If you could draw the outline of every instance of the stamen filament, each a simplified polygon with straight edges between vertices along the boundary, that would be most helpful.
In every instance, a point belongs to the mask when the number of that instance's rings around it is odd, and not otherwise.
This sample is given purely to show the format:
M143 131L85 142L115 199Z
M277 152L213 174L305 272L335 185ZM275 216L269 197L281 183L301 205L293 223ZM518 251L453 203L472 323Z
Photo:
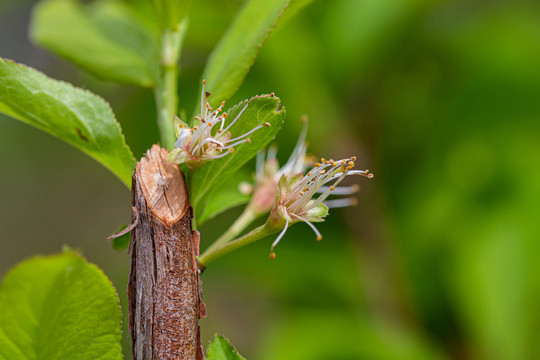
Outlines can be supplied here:
M345 198L341 199L338 199L328 200L323 203L329 208L338 208L352 206L357 205L357 201L358 202L356 198Z
M225 153L218 155L207 156L208 159L218 159L226 156L230 153L226 152Z
M224 131L228 131L228 130L240 117L246 109L248 107L249 103L249 101L235 118L227 127Z
M243 139L245 140L241 140L235 143L228 145L224 147L221 148L223 149L228 149L241 144L247 142L249 142L249 139Z
M201 116L203 116L204 109L205 91L206 80L203 80L202 92L201 97Z
M248 136L259 129L265 126L266 125L261 125L257 126L251 130L244 134L235 138L228 140L231 141L235 141L237 140L245 137Z
M341 187L335 187L335 183L334 185L334 190L331 190L331 194L334 195L351 195L355 193L360 189L357 185L353 185L348 187L343 186ZM317 193L323 193L331 188L328 186L321 186L317 191Z
M290 214L296 217L300 220L304 222L311 227L313 231L314 231L317 237L317 240L321 240L322 239L322 235L321 234L318 230L312 223L301 217L295 214Z
M271 247L271 251L273 251L274 247L277 245L286 232L289 224L289 217L286 217L286 223L284 228L280 233L276 239L272 244Z

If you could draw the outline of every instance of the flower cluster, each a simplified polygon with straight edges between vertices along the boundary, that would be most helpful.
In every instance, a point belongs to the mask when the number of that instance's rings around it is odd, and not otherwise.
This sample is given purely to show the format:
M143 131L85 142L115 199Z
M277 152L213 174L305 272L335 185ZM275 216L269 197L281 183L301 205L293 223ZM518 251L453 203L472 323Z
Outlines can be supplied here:
M316 163L314 168L305 175L299 173L293 176L281 175L278 185L276 202L272 210L269 221L283 229L272 245L272 251L287 231L288 226L296 222L303 221L311 227L317 236L317 240L321 240L322 236L312 222L321 222L327 214L330 207L341 207L355 204L355 198L345 198L325 201L331 195L350 195L358 191L358 186L340 187L336 186L348 175L360 175L370 178L374 176L367 170L353 170L355 157L337 161L322 159L320 163ZM271 256L276 255L272 252Z
M168 157L169 162L178 164L187 163L189 168L198 168L207 161L223 157L234 151L234 147L243 143L250 142L249 135L263 127L271 125L267 123L257 126L244 134L233 138L229 130L241 116L249 105L249 102L245 105L235 118L225 127L227 115L223 110L224 102L214 111L208 103L209 92L205 92L206 81L203 81L201 100L201 109L200 114L196 116L193 128L191 128L185 123L175 116L175 132L178 139L175 143L175 148L170 153Z
M256 171L256 184L253 190L250 185L245 183L241 184L241 189L246 188L247 192L254 192L248 207L256 216L261 215L270 211L274 204L276 196L278 182L282 175L292 176L303 172L306 166L306 154L307 146L306 142L307 128L307 117L302 117L303 126L297 143L290 157L285 165L280 168L276 157L277 150L275 146L271 146L266 153L262 150L257 154Z

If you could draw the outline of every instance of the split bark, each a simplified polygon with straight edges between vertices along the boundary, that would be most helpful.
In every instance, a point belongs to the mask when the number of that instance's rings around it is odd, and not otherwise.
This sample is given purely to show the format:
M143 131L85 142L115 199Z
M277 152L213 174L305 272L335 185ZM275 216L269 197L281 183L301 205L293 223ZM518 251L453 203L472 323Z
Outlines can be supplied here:
M133 208L132 221L137 223L131 232L130 250L131 254L131 269L128 287L129 315L129 323L132 340L132 354L134 360L181 359L204 359L200 341L199 319L206 315L205 307L200 298L200 272L197 267L196 257L199 253L199 235L190 228L193 215L183 174L176 165L167 163L168 151L155 144L137 164L132 184Z

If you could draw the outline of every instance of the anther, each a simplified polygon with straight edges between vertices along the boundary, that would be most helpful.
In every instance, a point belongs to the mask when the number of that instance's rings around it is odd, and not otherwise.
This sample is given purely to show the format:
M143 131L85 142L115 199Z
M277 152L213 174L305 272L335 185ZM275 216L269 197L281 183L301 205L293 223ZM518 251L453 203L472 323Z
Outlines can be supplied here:
M266 127L270 127L272 125L268 122L267 122L263 125Z
M330 186L330 191L334 191L335 189L335 187L334 186Z
M318 235L316 239L317 241L321 241L323 237L321 236L323 235Z
M206 97L208 97L212 94L210 92L205 92Z
M269 256L270 261L271 260L273 260L277 257L276 256L275 252L271 252Z

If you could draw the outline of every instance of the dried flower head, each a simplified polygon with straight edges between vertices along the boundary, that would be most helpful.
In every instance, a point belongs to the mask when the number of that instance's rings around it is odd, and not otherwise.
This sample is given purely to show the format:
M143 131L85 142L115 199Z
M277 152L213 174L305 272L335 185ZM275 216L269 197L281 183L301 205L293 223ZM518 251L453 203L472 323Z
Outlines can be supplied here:
M271 212L269 220L283 229L272 245L272 251L282 238L287 230L288 226L296 222L303 221L311 227L317 236L317 240L322 240L322 235L312 223L325 221L323 219L328 213L328 209L332 207L340 207L354 205L355 198L345 198L325 201L331 195L350 195L359 190L357 185L342 187L336 186L348 175L360 175L370 178L374 176L367 170L353 170L355 157L337 161L321 159L305 176L301 173L292 176L282 175L278 184L278 192L276 202Z
M257 126L244 134L233 138L229 130L242 115L249 105L249 102L245 105L235 118L225 127L225 123L227 118L227 113L223 112L224 100L217 109L213 110L207 101L211 93L205 92L206 81L203 81L201 100L201 110L199 115L195 117L194 125L192 129L175 115L175 132L178 139L175 143L175 148L170 153L168 159L169 162L178 164L185 163L191 168L197 168L203 165L207 161L223 157L234 151L234 147L246 142L251 142L248 136L263 127L271 125L267 123Z

